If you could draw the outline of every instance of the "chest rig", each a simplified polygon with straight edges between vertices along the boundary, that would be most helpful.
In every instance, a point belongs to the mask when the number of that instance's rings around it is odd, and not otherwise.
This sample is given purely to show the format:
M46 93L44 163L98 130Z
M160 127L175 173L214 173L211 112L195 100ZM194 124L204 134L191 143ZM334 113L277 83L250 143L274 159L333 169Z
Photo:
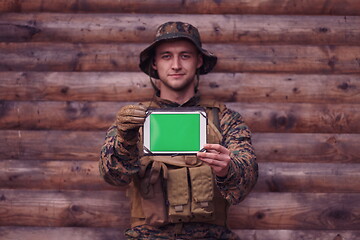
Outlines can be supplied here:
M140 156L140 171L134 178L129 189L128 193L131 200L131 223L132 227L145 224L153 226L161 226L170 223L203 222L226 226L228 204L219 191L215 182L215 177L211 168L193 155L161 156L151 156ZM220 130L219 113L225 106L215 101L208 101L204 102L200 101L199 105L205 108L207 115L207 143L221 143L222 137ZM141 103L146 106L158 108L157 104L152 102ZM142 129L140 129L140 140L138 145L138 149L142 149Z

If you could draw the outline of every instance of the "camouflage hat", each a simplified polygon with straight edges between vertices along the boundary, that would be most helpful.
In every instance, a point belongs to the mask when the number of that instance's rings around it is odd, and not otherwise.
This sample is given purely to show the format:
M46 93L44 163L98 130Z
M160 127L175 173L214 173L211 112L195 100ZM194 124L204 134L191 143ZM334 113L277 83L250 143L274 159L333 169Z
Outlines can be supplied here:
M158 27L156 34L155 39L151 45L145 49L140 53L140 62L139 66L142 71L151 77L155 78L159 78L157 71L152 68L152 61L154 54L155 49L158 44L162 41L182 38L183 39L187 39L191 41L203 55L203 65L199 69L199 74L205 74L209 73L213 69L216 64L217 60L216 56L210 52L202 48L202 45L199 32L195 27L190 24L181 22L166 22Z

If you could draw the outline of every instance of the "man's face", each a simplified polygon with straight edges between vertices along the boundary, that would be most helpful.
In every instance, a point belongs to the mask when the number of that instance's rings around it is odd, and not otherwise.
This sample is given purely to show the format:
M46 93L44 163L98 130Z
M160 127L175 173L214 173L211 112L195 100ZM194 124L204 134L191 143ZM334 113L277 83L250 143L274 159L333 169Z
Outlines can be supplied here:
M153 66L154 69L157 70L159 77L162 83L161 91L184 92L190 90L194 90L195 84L194 80L197 68L201 67L203 63L202 56L197 50L195 46L190 42L186 40L175 40L161 43L156 49L155 54Z

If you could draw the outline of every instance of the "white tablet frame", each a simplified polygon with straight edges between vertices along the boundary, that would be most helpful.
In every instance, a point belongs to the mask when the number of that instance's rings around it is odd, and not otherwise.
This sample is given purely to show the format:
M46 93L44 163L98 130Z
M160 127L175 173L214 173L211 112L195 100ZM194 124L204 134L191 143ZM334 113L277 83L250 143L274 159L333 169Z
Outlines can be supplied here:
M204 108L194 107L182 107L178 108L172 108L154 109L150 109L147 111L147 115L145 119L143 130L143 151L145 155L182 155L195 154L199 151L201 151L203 147L207 140L207 118L206 113ZM200 118L199 126L200 128L199 134L200 140L199 144L200 148L198 151L151 151L150 134L151 114L199 114Z

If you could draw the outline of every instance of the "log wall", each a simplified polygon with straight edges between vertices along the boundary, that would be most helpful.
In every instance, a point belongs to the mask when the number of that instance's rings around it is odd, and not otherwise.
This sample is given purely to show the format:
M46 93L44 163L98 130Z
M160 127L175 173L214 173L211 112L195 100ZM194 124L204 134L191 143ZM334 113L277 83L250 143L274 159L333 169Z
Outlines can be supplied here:
M356 0L309 0L197 1L163 0L149 1L47 0L1 0L0 8L0 239L8 240L23 239L56 239L93 240L124 239L122 233L129 225L129 204L125 195L126 188L118 188L105 183L99 176L97 162L107 127L111 124L118 109L125 104L148 100L152 97L152 90L147 76L138 70L138 54L152 39L157 25L169 20L188 21L199 28L205 46L219 56L219 62L214 72L201 78L200 89L205 97L223 101L231 108L241 113L252 130L260 171L259 180L253 192L240 204L231 208L229 226L244 240L259 240L319 239L323 240L360 239L360 27L360 2Z

